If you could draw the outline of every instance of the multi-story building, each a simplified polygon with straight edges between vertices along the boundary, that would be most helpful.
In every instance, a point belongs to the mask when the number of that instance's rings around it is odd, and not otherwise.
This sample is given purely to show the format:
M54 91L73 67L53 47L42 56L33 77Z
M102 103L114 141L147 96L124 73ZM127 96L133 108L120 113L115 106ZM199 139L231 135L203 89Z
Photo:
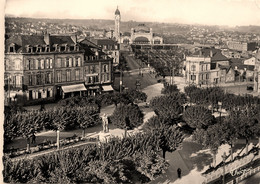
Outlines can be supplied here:
M113 70L113 58L109 57L106 53L102 52L99 46L90 41L86 39L82 41L81 40L80 45L84 48L85 52L84 67L84 76L85 86L87 87L89 96L90 95L94 95L103 91L113 91L112 85L113 81L113 76L112 78Z
M244 42L228 41L227 43L227 47L232 50L243 51L252 51L256 50L257 44L256 42L252 42L248 43Z
M91 41L95 44L101 49L102 49L102 51L109 55L112 59L113 57L113 65L115 66L119 64L120 51L119 53L120 47L119 49L120 45L118 43L111 39L105 38L91 38L90 41Z
M98 62L100 66L106 65L108 69L106 70L100 70L100 83L94 83L99 89L101 84L112 83L111 70L108 66L113 60L103 53L101 60L98 52L93 52L90 48L84 48L84 46L77 42L77 39L75 35L70 36L66 35L51 35L46 33L43 35L26 35L12 36L6 39L5 50L5 100L8 101L17 99L26 103L33 102L38 102L44 100L52 100L67 97L65 96L82 95L87 94L87 90L91 94L89 89L86 88L86 78L85 76L89 74L89 70L85 70L85 63ZM107 78L101 78L106 74Z
M185 73L186 83L190 84L194 84L198 85L203 84L209 84L210 78L210 61L211 63L210 57L204 57L204 56L200 54L200 55L187 56L186 58L185 65Z

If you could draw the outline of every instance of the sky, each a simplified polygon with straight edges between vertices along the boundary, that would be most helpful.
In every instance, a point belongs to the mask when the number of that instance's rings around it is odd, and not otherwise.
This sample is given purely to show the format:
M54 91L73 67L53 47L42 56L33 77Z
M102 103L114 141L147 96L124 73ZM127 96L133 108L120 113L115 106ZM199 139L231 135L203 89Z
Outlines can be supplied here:
M175 23L192 24L223 25L233 26L240 25L260 25L260 0L6 0L5 9L5 15L12 15L20 17L43 18L58 18L81 19L114 19L114 14L118 5L121 15L121 21L127 21L131 20L141 22L156 22Z

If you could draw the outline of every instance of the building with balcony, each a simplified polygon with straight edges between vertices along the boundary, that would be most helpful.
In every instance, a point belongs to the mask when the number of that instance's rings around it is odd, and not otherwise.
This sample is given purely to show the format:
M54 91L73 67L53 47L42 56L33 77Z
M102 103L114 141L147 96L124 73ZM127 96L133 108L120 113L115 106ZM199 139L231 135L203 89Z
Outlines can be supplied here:
M99 81L91 84L98 88L102 88L102 84L111 84L112 82L111 71L112 59L100 51L98 47L94 48L88 47L81 43L77 42L77 37L74 35L52 35L45 33L42 35L25 35L13 36L6 38L5 43L5 102L16 100L26 103L32 103L51 100L54 100L68 96L94 94L94 93L89 92L93 90L87 88L86 81L86 75L91 74L90 70L86 70L86 65L94 65L94 63L98 63L103 70L99 69Z

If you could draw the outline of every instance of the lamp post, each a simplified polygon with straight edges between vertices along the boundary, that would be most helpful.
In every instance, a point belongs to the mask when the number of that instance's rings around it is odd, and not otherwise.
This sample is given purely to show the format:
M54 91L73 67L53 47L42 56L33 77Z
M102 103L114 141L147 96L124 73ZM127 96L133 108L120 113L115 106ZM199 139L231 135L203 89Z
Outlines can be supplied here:
M226 152L225 151L222 156L223 162L223 184L225 184L225 161L227 157Z
M221 114L222 106L222 102L218 102L218 106L220 117L220 123L221 121Z

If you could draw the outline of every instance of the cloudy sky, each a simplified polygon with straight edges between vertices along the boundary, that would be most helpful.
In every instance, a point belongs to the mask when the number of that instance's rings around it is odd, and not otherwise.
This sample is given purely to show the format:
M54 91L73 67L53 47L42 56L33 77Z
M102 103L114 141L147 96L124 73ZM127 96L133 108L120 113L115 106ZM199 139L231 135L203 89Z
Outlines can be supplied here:
M173 23L194 23L214 25L228 25L232 26L239 25L260 25L260 0L6 0L5 9L5 15L13 15L23 17L48 18L92 19L114 19L114 13L117 6L118 6L121 13L121 21L127 21L131 20L138 21L153 21Z

